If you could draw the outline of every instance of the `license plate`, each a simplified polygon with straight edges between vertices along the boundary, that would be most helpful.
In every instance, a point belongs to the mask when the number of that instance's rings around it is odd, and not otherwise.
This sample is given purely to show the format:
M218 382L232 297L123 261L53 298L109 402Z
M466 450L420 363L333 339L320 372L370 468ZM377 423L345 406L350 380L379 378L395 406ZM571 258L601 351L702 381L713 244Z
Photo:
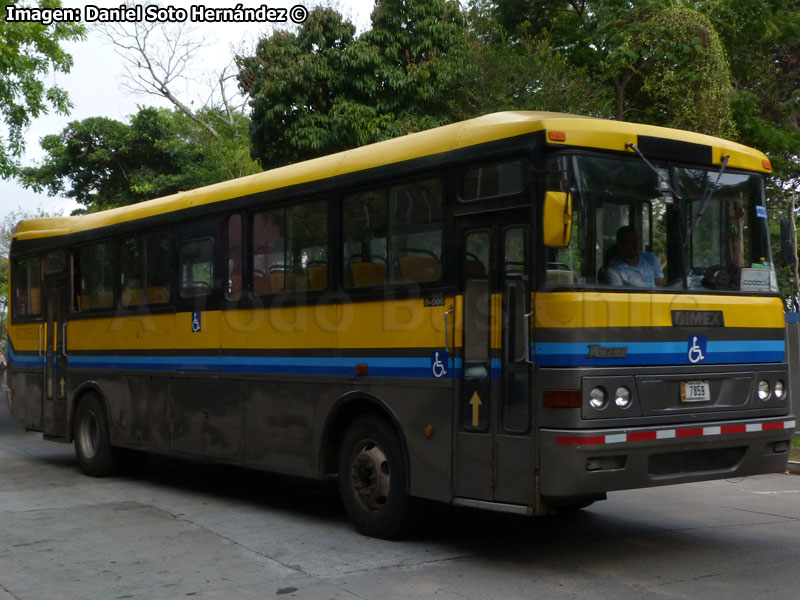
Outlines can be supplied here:
M709 381L683 381L681 384L681 401L685 403L688 402L696 402L711 401Z

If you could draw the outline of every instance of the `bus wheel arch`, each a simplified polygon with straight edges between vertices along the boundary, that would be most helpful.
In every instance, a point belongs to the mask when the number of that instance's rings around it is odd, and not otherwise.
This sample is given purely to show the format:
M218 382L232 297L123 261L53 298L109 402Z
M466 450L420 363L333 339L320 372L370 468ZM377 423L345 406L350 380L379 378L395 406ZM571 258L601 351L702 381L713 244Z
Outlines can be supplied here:
M325 465L326 473L337 473L340 494L347 513L360 532L373 537L396 538L406 532L411 521L411 501L409 497L409 463L406 445L397 420L389 409L376 398L367 396L350 396L333 413L326 430Z
M84 395L88 393L93 393L98 395L103 403L106 404L105 398L97 382L93 380L85 380L79 384L72 394L68 396L67 415L67 433L69 442L73 442L74 430L74 425L77 409L80 402ZM108 410L107 406L104 407Z
M321 447L321 467L323 476L328 475L335 475L338 471L338 455L344 435L347 429L354 420L363 415L372 414L384 419L393 427L400 441L406 461L408 461L408 451L399 421L393 411L379 398L373 395L356 392L351 392L341 397L330 412L326 420Z
M87 385L76 394L72 422L72 433L76 456L80 468L85 474L95 477L101 477L113 474L116 470L117 464L117 454L111 444L111 431L109 414L107 404L101 393L95 386Z

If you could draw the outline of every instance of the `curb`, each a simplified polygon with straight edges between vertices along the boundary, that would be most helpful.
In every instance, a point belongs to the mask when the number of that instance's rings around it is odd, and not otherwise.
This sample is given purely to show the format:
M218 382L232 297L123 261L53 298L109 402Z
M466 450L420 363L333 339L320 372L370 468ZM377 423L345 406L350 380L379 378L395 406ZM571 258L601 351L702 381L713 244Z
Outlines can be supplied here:
M787 465L787 474L791 473L792 474L800 475L800 462L793 461L789 461Z

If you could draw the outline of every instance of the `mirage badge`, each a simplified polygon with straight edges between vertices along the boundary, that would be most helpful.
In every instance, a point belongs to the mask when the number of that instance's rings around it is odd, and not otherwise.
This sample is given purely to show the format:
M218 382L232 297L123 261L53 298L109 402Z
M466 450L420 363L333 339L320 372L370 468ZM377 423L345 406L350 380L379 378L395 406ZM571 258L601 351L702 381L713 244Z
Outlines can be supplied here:
M598 358L602 359L619 358L627 358L628 347L610 347L591 344L588 346L589 352L586 358Z

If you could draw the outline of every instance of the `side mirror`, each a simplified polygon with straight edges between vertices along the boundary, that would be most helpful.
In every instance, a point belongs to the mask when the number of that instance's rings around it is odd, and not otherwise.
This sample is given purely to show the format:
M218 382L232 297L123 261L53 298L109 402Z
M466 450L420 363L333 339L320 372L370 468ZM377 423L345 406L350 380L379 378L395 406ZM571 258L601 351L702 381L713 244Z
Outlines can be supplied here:
M572 218L572 195L566 192L547 191L545 197L543 219L543 232L544 244L549 247L564 248L568 246L571 240Z

